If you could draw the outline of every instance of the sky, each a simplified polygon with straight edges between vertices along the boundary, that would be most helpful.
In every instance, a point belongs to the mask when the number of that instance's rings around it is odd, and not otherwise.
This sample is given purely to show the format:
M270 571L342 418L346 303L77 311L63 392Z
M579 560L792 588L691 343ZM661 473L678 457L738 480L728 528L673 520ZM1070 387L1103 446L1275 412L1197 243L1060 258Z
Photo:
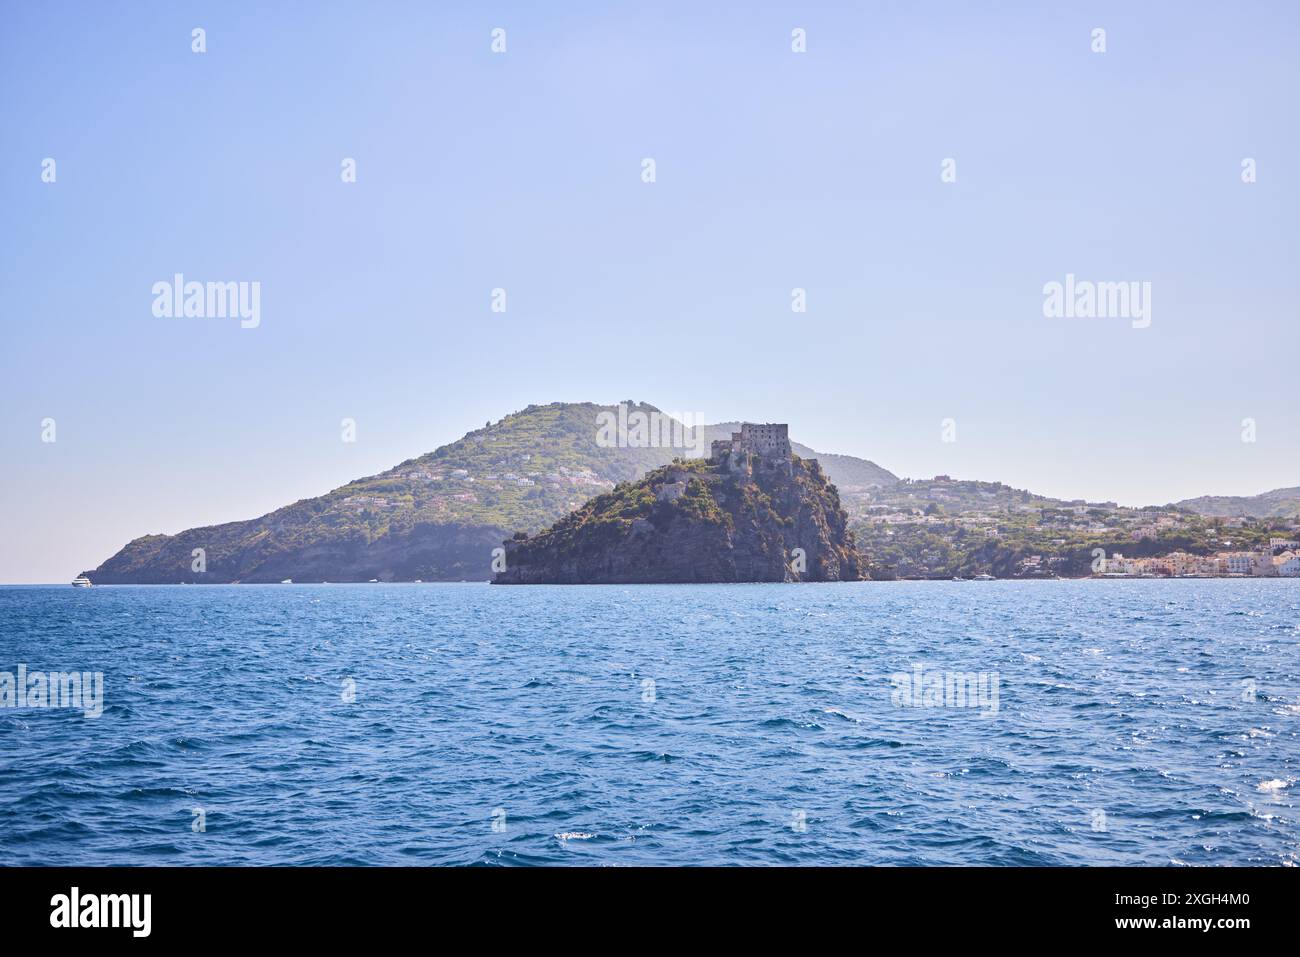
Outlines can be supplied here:
M253 517L389 467L535 402L636 400L714 420L780 421L813 449L864 456L903 476L990 479L1049 495L1139 505L1300 485L1296 366L1300 263L1300 7L1293 3L881 3L654 4L346 3L0 3L0 582L64 582L140 535ZM187 280L260 283L259 320L155 316L153 285L181 273ZM1150 282L1150 322L1044 315L1045 283ZM506 289L506 312L491 311L492 289ZM342 419L356 421L356 442L341 441ZM793 289L805 290L806 312L793 311Z

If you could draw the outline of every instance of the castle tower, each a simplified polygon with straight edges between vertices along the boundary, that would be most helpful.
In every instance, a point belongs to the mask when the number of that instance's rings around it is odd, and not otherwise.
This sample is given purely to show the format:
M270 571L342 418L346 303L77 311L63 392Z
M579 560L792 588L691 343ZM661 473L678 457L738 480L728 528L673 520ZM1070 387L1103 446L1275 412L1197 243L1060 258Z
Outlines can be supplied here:
M788 436L788 425L783 423L778 424L772 423L759 424L753 423L742 423L741 433L739 435L741 447L763 458L776 459L788 459L792 451Z
M789 469L792 450L788 436L788 425L783 423L769 423L759 424L746 422L741 424L741 431L732 433L731 440L714 440L711 445L711 460L716 464L723 464L724 460L728 471L751 473L751 459L767 467L784 466Z

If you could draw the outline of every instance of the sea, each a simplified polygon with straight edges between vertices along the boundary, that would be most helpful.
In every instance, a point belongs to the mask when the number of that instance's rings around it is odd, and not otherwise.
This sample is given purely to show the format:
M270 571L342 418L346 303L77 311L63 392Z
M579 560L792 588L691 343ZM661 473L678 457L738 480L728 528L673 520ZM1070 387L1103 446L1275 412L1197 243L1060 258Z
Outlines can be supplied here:
M1106 580L658 586L497 586L465 584L0 587L0 862L6 865L1042 865L1295 866L1300 856L1300 580Z

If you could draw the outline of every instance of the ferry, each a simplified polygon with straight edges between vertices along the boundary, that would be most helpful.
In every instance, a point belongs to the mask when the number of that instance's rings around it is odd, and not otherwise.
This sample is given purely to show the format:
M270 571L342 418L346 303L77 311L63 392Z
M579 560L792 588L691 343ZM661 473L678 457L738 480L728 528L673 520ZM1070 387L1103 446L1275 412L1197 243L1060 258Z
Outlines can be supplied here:
M84 575L80 575L71 582L72 587L85 588L93 587L92 581Z

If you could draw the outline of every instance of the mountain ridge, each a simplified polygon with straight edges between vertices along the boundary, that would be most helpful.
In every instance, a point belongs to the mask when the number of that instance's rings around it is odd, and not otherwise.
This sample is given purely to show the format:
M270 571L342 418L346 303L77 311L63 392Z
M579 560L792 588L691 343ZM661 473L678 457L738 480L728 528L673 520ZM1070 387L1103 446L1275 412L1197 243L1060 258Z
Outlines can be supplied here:
M1255 518L1291 518L1300 517L1300 486L1279 488L1251 496L1218 496L1208 495L1182 500L1174 504L1179 507L1189 509L1203 515L1227 517L1249 516Z
M491 549L512 532L539 532L593 497L683 456L695 454L714 437L729 436L731 425L700 426L697 432L682 431L683 445L637 446L623 427L628 418L660 416L667 425L681 425L651 405L630 400L614 405L560 402L527 406L454 441L385 470L253 518L137 537L100 565L83 573L100 584L132 584L314 581L483 580L489 575ZM875 464L847 456L833 456L836 466L888 482L896 477ZM600 442L600 423L612 415L621 424L612 444Z
M664 414L652 405L628 400L614 405L560 402L528 406L391 468L252 518L137 537L86 575L99 584L209 582L484 580L489 576L491 550L517 531L535 535L596 496L680 458L698 457L714 438L727 439L740 423L702 424L686 445L637 446L627 420ZM816 452L796 442L791 445L798 456L817 459L836 488L861 545L884 576L939 577L985 571L1015 575L1025 560L1051 553L1062 558L1057 571L1084 573L1092 548L1138 554L1157 545L1205 551L1226 541L1267 540L1270 528L1240 529L1238 517L1257 522L1300 521L1300 488L1276 489L1258 496L1209 496L1143 509L1056 499L992 482L947 479L903 480L868 459ZM612 443L597 440L600 416L622 416ZM1230 536L1219 519L1232 519Z

